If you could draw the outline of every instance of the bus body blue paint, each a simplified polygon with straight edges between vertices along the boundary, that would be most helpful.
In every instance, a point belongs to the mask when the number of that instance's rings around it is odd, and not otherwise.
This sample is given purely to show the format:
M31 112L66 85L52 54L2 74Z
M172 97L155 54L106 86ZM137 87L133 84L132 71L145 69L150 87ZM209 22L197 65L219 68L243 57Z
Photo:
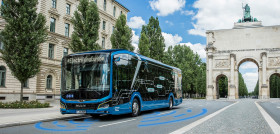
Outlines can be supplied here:
M122 114L131 113L132 111L132 102L135 97L139 98L140 104L140 111L152 110L155 109L164 108L169 106L169 100L172 96L173 100L173 105L176 106L182 103L182 98L178 99L175 98L173 93L169 93L168 100L166 95L166 100L162 100L144 101L143 100L141 96L141 93L137 92L134 92L131 96L130 100L128 103L124 103L116 106L105 108L100 108L95 110L93 109L80 109L86 111L86 114L111 114L115 115ZM139 57L141 61L145 62L146 61L158 64L160 65L174 70L174 69L180 72L180 69L165 64L150 58L146 57L142 55L131 52L126 50L120 49L113 49L109 50L104 50L87 52L72 54L68 55L68 57L82 55L99 54L106 53L110 53L110 57L111 59L109 60L110 64L110 83L109 87L110 87L109 95L105 97L99 99L82 101L83 102L77 101L72 101L64 99L61 95L61 103L63 104L67 103L78 104L100 104L108 101L112 99L113 93L113 73L114 55L121 54L128 54L137 57ZM60 110L62 114L76 114L79 109L69 109L68 110L66 106L66 109L61 108Z

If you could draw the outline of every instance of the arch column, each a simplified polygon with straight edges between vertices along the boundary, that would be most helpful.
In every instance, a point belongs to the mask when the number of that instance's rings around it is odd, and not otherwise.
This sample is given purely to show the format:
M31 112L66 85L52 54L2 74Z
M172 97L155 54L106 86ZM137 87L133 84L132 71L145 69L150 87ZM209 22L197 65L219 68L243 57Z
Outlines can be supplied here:
M213 92L213 87L214 89L213 82L213 55L208 55L208 61L209 63L208 66L209 64L208 69L208 77L207 90L207 94L206 98L207 100L211 100L214 99L215 94Z
M267 74L267 54L268 53L265 52L261 53L262 65L262 76L261 74L262 79L261 77L262 81L261 90L259 92L259 98L262 99L267 99L269 98L268 93L267 76L266 78Z
M228 95L228 99L235 99L236 97L236 91L235 80L234 78L235 74L234 70L236 69L234 69L235 65L236 55L234 54L230 54L230 83Z

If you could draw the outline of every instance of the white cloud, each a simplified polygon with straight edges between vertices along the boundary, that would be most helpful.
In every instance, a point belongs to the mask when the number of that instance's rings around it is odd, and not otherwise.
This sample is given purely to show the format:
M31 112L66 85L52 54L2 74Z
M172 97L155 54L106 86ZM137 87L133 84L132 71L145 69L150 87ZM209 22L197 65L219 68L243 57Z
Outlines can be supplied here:
M132 40L132 45L133 45L135 49L134 48L134 52L137 52L138 48L139 40L139 36L135 34L135 32L136 31L132 30L132 35L133 33Z
M188 11L190 10L184 10L186 11L181 11L181 14L183 14L187 16L191 15L195 15L195 13L193 11L193 10Z
M166 50L167 50L169 46L173 46L178 44L182 41L182 37L177 34L176 33L174 37L172 34L170 34L162 32L162 34L165 40Z
M255 72L248 72L244 74L242 74L243 78L248 90L248 92L250 92L254 91L254 89L256 85L258 78L258 72L257 71Z
M205 45L199 44L201 43L193 44L189 42L187 43L180 43L180 45L184 45L188 46L196 53L201 57L199 58L203 58L201 59L206 58Z
M174 25L173 22L168 21L167 19L165 22L165 23L170 25L173 26Z
M251 62L246 62L240 65L240 69L253 69L257 68L257 65L255 63Z
M153 1L149 1L151 7L154 11L158 11L160 12L156 14L159 16L166 16L170 14L172 14L177 11L182 9L185 6L186 0L151 0Z
M133 16L135 17L131 17L129 22L127 23L130 28L134 29L138 29L142 28L142 25L145 25L145 21L141 18L143 17Z
M198 9L197 13L192 19L196 22L193 24L194 28L195 29L191 29L187 32L190 34L196 35L205 36L205 31L207 30L226 29L231 29L233 26L234 22L236 22L240 19L241 19L243 15L242 6L242 2L244 3L248 3L250 7L252 16L262 22L264 26L273 25L279 25L280 23L280 7L279 9L280 1L278 0L240 0L242 1L234 0L211 0L211 2L208 1L210 0L198 0L194 3L193 7Z

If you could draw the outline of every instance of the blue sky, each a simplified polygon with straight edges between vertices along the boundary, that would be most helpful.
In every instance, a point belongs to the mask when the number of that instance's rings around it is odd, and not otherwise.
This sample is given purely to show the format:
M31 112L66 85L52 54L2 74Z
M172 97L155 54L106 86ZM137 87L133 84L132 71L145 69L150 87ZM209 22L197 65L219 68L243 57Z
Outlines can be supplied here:
M186 1L185 7L181 8L181 9L170 14L166 16L159 16L156 14L160 11L154 11L151 7L149 1L150 0L118 0L130 10L130 13L128 13L128 22L131 17L138 16L142 17L142 18L146 23L147 24L151 16L158 17L159 19L162 32L169 33L174 35L176 34L180 35L183 39L182 42L188 42L205 44L207 40L203 37L199 36L189 35L187 31L188 30L193 28L192 24L192 16L194 15L186 15L180 12L183 11L187 10L191 10L195 13L197 9L196 9L192 7L194 0L188 1ZM134 29L137 35L138 33L138 36L141 31L141 29Z
M130 28L132 28L134 34L132 39L132 43L137 49L139 41L139 38L141 30L141 26L147 24L151 16L158 17L164 38L166 46L172 46L180 44L189 46L192 50L200 55L201 59L205 62L206 55L205 51L206 41L206 30L229 29L233 27L234 22L237 22L242 16L242 3L248 3L251 8L251 15L261 21L264 26L276 25L280 25L280 0L117 0L130 10L127 17L127 23ZM250 92L254 89L258 76L258 71L256 65L251 62L246 62L241 65L239 70L242 74L248 89Z

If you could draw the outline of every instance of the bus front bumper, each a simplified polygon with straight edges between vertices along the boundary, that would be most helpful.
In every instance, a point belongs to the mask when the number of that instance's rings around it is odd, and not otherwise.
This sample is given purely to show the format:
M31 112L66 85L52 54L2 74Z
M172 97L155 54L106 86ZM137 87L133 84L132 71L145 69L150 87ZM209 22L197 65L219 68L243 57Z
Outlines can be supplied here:
M122 114L129 113L133 110L131 110L131 105L128 103L124 103L126 104L122 104L117 106L105 108L100 108L96 110L90 109L70 109L60 108L61 115L62 114L108 114L117 115Z

